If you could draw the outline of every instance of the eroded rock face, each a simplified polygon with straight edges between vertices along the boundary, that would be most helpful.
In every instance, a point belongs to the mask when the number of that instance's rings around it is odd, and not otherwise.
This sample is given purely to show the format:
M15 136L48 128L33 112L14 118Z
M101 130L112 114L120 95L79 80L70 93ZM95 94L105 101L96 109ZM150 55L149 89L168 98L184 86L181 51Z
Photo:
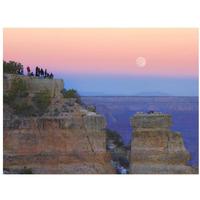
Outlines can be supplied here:
M36 93L38 93L41 91L45 90L49 90L51 95L51 97L58 98L62 98L63 96L61 92L61 91L64 87L64 83L62 79L42 79L39 77L33 77L18 75L8 74L4 74L3 81L3 86L4 92L5 94L9 92L13 86L13 84L15 80L19 80L21 79L26 86L27 87L27 91L29 95L29 97L34 97Z
M189 152L185 149L182 136L180 132L174 132L169 129L173 123L172 120L171 115L167 114L157 113L148 114L138 113L131 117L130 123L134 130L132 133L133 137L131 145L131 152L130 165L129 172L133 174L150 174L159 173L163 174L168 173L197 173L197 170L195 168L185 165L191 158Z
M48 108L48 112L43 114L41 117L29 117L25 118L14 115L7 104L4 105L4 116L3 123L4 127L3 140L3 165L5 169L9 169L9 173L20 173L24 166L32 169L33 173L46 174L106 174L115 173L115 171L111 164L111 160L110 156L106 150L106 137L104 129L106 128L106 122L105 117L89 111L77 104L75 99L70 99L60 98L56 91L60 90L60 87L63 87L62 82L54 79L49 81L56 81L51 84L55 86L54 95L55 93L57 98L51 98L51 104ZM31 77L21 76L25 80ZM31 93L34 86L30 86ZM29 79L27 83L31 83ZM58 86L55 85L59 82ZM7 89L9 86L5 86Z
M19 118L9 119L4 119L4 168L9 168L12 173L16 173L25 166L26 166L32 169L33 173L82 173L80 174L89 173L114 173L110 163L110 157L106 150L106 141L104 129L106 125L104 116L98 115L85 115L83 116L75 112L66 116L32 118L26 119Z

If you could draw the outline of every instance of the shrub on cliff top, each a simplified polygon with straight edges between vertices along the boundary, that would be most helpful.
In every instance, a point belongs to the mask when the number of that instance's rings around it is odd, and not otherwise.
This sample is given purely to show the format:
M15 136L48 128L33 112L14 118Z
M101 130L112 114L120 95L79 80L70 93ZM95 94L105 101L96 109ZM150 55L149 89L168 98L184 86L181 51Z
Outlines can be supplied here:
M10 62L3 61L3 73L16 74L17 70L22 69L22 67L21 63L19 63L12 61L8 61Z
M64 98L75 98L77 103L80 105L81 105L85 104L83 103L80 96L76 90L72 89L66 90L64 87L61 91L62 95L63 93Z

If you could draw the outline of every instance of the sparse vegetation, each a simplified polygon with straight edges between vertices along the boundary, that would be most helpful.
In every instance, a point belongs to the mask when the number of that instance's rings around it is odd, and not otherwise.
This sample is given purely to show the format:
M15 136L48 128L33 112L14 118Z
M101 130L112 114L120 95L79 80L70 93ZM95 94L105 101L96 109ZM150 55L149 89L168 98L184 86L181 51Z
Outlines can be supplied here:
M119 133L118 133L115 131L109 130L111 129L106 129L106 139L109 140L113 140L113 143L118 147L124 147L124 143L122 138Z
M20 98L25 98L29 95L28 94L26 91L27 89L25 85L21 79L17 80L14 80L13 84L14 86L11 90L8 95L3 94L5 95L4 96L3 100L5 104L6 103L12 106L15 104L17 99Z
M152 114L156 111L151 110L147 112L149 113L147 114Z
M64 98L75 98L77 103L80 105L84 105L84 103L82 101L80 96L76 90L72 89L66 90L65 88L61 90L62 95L63 93Z
M57 107L54 111L54 116L58 116L60 112L59 111Z
M23 116L27 117L32 116L35 112L35 108L31 105L29 105L26 101L22 104L18 104L16 103L15 105L14 114L21 116Z
M45 91L41 91L35 95L34 100L36 107L37 111L38 109L39 115L41 115L46 112L48 107L51 103L50 96L51 98L50 91L48 90L43 90Z
M22 69L22 65L23 64L19 63L12 61L8 61L10 62L3 61L3 73L16 74L17 70Z
M120 134L115 131L113 131L107 128L106 131L106 140L113 140L113 142L117 147L124 148L126 150L130 150L131 148L131 139L128 144L129 145L125 145L123 141L123 139L120 135Z
M131 147L130 146L130 141L128 145L129 146L125 146L125 145L122 138L119 133L118 133L115 131L109 130L111 129L106 129L106 143L107 141L106 149L108 150L111 155L112 160L118 164L115 166L119 165L127 169L128 169L130 163L128 159L128 154L127 154ZM120 173L120 171L117 167L118 173ZM115 146L111 145L113 144L117 146Z
M33 106L28 104L27 101L28 94L26 91L27 89L25 85L21 79L19 80L15 80L13 84L14 86L9 93L8 95L4 94L3 100L5 104L6 103L14 110L14 114L21 116L28 116L32 115L34 111L34 107Z
M15 80L13 84L12 83L13 87L11 90L8 94L4 94L3 98L3 102L7 104L13 109L14 113L15 114L19 116L29 117L33 116L37 116L37 114L42 115L47 109L51 102L50 99L50 92L48 91L42 91L36 95L36 96L34 99L35 106L32 105L28 103L28 101L27 96L28 98L27 88L26 86L20 78L19 80Z

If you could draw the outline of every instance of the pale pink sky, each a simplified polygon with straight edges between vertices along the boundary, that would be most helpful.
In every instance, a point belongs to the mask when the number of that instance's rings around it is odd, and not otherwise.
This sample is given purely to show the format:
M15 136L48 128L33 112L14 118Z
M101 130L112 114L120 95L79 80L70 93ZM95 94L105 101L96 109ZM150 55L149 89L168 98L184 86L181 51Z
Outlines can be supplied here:
M100 28L53 28L49 29L33 28L5 28L3 32L3 57L5 61L13 60L21 63L25 66L29 65L34 72L35 66L46 68L50 71L56 71L61 73L105 75L151 77L155 76L162 77L187 77L194 78L198 77L198 29L188 28L189 29L179 28L169 28L165 29L159 28ZM147 65L142 68L136 66L136 59L141 56L146 58Z

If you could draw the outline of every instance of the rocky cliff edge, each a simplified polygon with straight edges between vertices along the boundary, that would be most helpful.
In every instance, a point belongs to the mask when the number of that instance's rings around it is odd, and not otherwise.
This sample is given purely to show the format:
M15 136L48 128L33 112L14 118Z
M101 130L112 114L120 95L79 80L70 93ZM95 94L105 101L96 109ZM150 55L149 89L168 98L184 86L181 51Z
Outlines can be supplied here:
M33 97L36 92L43 90L51 90L51 104L48 108L48 112L39 117L21 117L14 115L12 109L10 109L8 105L4 104L3 135L3 165L5 170L9 173L20 173L24 167L31 169L33 173L40 174L101 174L116 173L110 161L111 160L110 156L106 150L106 137L104 129L106 128L106 122L105 117L94 112L89 111L77 104L75 99L65 99L60 92L64 87L63 80L59 79L43 79L32 77L16 75L4 75L4 93L9 93L12 87L13 81L16 79L22 79L28 88L29 98Z

